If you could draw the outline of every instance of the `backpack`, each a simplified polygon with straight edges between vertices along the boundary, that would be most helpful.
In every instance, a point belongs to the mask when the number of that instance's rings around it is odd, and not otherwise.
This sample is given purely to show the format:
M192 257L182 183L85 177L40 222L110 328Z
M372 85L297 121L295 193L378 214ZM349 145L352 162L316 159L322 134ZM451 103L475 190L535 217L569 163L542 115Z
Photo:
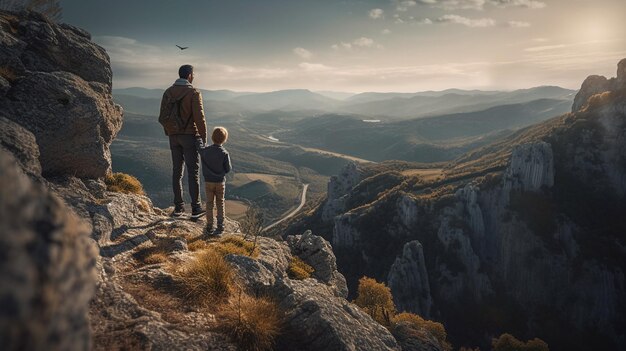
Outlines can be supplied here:
M183 132L187 127L192 117L190 116L185 124L183 124L183 121L180 110L181 110L181 102L189 93L189 92L182 94L182 96L177 99L173 98L169 92L162 97L166 99L164 103L164 108L160 110L159 118L159 122L167 131L174 132ZM194 91L191 88L190 91Z

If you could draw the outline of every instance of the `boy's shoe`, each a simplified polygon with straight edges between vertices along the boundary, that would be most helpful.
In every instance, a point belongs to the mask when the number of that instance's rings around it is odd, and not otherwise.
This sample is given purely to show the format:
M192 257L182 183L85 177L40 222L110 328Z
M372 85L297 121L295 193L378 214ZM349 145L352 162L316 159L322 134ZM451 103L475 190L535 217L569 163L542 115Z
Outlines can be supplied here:
M179 217L183 215L184 215L185 211L183 206L176 206L172 214L170 215L173 217Z
M216 228L214 233L217 235L219 234L220 235L224 232L224 228L223 225L218 224Z
M190 218L193 219L197 219L205 215L206 213L206 211L202 209L195 209L197 210L193 210Z
M210 236L213 232L213 225L211 224L212 225L207 224L204 229L204 234L208 236Z

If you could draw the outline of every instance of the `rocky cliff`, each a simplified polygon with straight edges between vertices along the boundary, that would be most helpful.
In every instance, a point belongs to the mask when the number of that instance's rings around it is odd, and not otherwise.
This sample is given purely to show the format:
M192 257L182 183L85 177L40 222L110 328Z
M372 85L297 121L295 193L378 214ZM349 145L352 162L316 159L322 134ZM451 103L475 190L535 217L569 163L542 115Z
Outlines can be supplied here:
M354 166L330 181L328 201L320 205L316 222L300 219L292 228L310 228L333 243L340 271L345 274L351 292L358 278L365 275L386 281L391 288L398 307L444 322L455 345L488 345L489 338L508 331L522 337L539 337L547 341L553 350L618 349L626 347L626 336L622 327L626 321L626 292L624 283L626 244L625 199L626 154L626 59L619 62L616 79L592 76L585 80L574 102L573 112L522 130L510 137L469 153L443 167L439 179L420 175L429 173L416 164L411 172L395 163L377 165L375 173L368 169L375 166L360 165L360 174L368 173L367 178L354 176Z
M203 223L171 218L143 195L108 192L103 177L111 171L109 145L122 124L122 110L111 101L111 72L106 51L90 41L89 33L68 25L57 25L34 13L15 13L0 11L0 183L0 344L3 350L237 350L242 341L227 335L233 330L223 330L215 315L222 312L217 300L202 305L190 303L189 295L181 292L181 281L175 274L179 268L196 262L208 246L221 244L203 233ZM264 237L246 238L235 221L226 220L226 240L255 246L256 256L239 252L224 254L228 267L224 272L234 271L234 289L253 297L266 299L276 304L275 314L282 320L274 345L275 350L400 350L401 346L387 329L346 299L348 292L345 279L337 269L336 259L329 242L308 232L278 241ZM312 276L305 279L294 279L288 271L296 258L312 267ZM443 349L427 330L417 330L431 351ZM409 334L416 330L410 329L403 336L403 342L418 350L422 342Z

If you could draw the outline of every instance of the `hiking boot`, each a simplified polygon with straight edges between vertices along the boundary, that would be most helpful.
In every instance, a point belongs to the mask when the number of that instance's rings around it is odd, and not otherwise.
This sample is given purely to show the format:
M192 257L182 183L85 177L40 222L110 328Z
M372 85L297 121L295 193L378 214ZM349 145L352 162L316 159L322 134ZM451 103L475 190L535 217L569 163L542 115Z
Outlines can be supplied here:
M175 206L175 208L172 214L170 215L173 217L179 217L183 215L184 215L185 211L183 206Z
M204 209L198 208L200 209L196 209L192 210L192 213L190 217L192 219L196 219L200 218L206 214L206 212Z

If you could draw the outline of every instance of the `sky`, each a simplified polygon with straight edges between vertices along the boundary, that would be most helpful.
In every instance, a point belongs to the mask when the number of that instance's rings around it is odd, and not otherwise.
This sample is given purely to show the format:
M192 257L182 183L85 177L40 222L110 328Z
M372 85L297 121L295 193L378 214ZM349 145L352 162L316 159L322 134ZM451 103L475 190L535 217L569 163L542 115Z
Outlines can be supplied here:
M178 66L189 63L195 66L194 86L206 89L228 89L238 91L268 91L288 89L358 92L411 92L452 88L491 90L511 90L543 85L554 85L577 89L586 77L593 74L615 76L617 62L626 56L626 0L256 0L123 0L61 0L64 22L84 28L91 33L94 41L105 48L111 58L114 88L136 87L165 88L177 77ZM175 44L190 47L181 52Z

